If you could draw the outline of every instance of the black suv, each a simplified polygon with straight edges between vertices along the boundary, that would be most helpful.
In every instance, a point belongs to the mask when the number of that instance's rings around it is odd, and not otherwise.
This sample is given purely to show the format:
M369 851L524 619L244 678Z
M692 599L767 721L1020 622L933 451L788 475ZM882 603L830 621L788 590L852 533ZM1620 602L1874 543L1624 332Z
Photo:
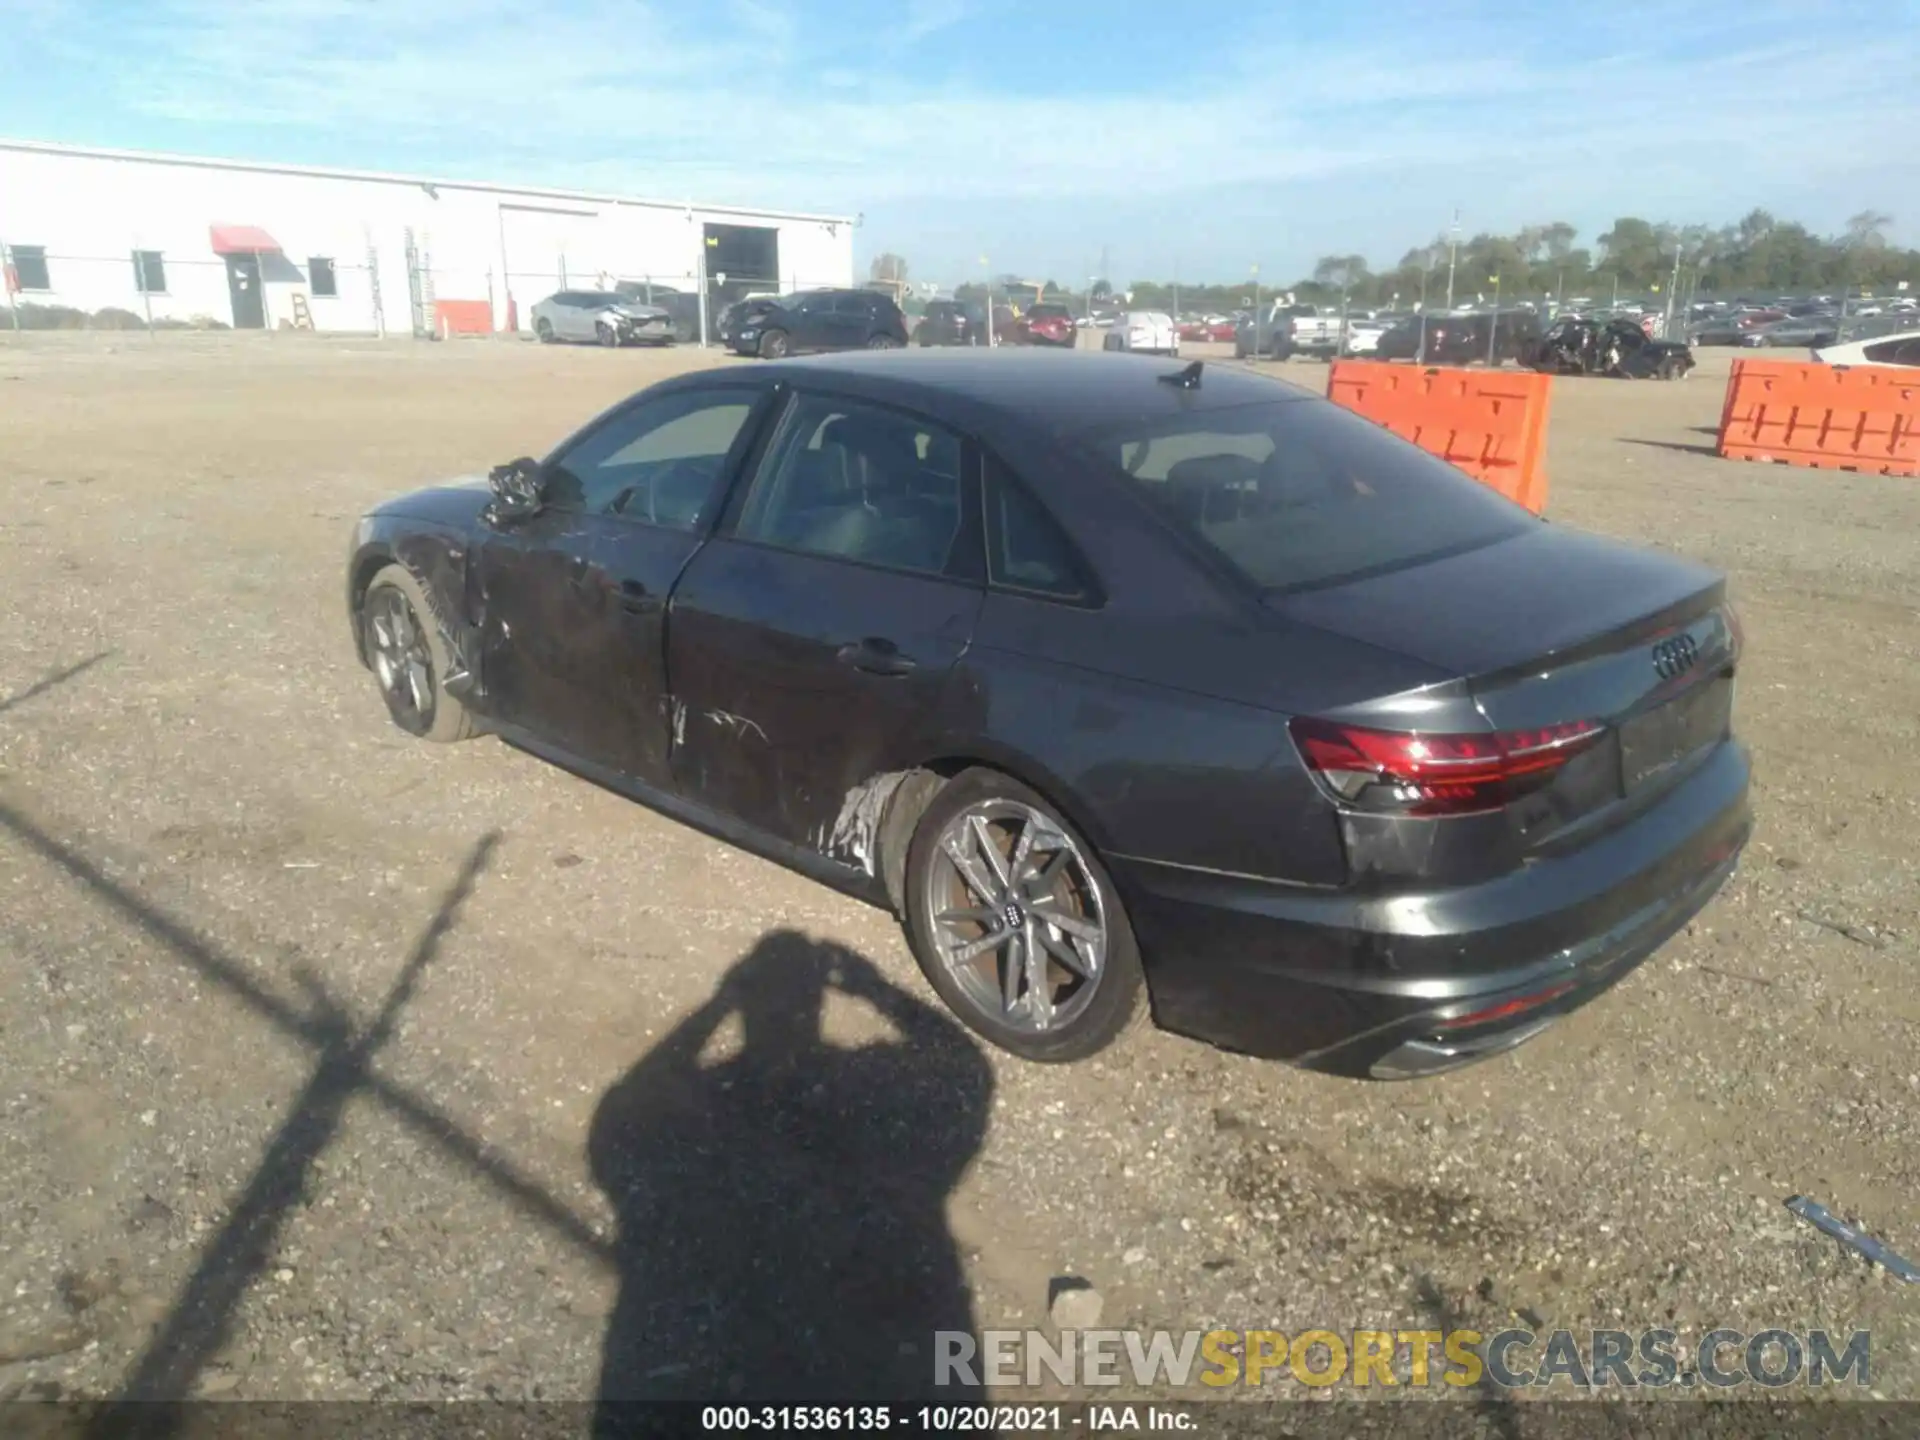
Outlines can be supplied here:
M899 348L908 342L904 313L890 297L871 291L852 289L823 289L786 296L757 313L740 316L728 341L736 352L772 359L809 351Z
M1463 314L1428 314L1424 320L1424 354L1422 358L1423 318L1416 316L1402 321L1380 336L1372 357L1383 360L1424 359L1424 363L1457 366L1488 362L1492 339L1492 364L1525 363L1542 338L1538 317L1530 311L1502 311L1496 316L1486 312Z

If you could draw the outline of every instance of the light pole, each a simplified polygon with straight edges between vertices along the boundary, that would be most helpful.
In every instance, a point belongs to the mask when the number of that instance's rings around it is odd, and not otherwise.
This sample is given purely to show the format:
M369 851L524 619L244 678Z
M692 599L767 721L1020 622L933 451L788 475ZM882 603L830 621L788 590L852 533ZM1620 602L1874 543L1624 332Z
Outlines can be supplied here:
M1449 261L1447 291L1447 310L1450 315L1453 309L1455 273L1457 258L1457 243L1459 223L1459 211L1456 206L1449 232Z
M1495 291L1493 312L1490 318L1489 334L1489 345L1487 363L1490 369L1495 366L1498 328L1500 320L1500 303L1501 275L1497 273L1491 278Z
M1259 275L1259 266L1256 262L1251 268L1251 274L1253 278L1253 303L1255 326L1255 337L1253 358L1256 362L1260 359L1263 347L1264 319L1261 303Z
M991 274L988 256L982 255L980 261L983 271L984 306L986 339L986 344L990 349L997 344L996 329L993 311Z
M1419 334L1416 360L1417 364L1424 365L1425 356L1424 352L1427 326L1427 294L1431 269L1431 254L1427 264L1423 265L1421 276L1421 286L1419 304Z
M1668 288L1667 302L1663 320L1661 334L1663 339L1670 338L1681 265L1681 246L1676 243L1676 251Z

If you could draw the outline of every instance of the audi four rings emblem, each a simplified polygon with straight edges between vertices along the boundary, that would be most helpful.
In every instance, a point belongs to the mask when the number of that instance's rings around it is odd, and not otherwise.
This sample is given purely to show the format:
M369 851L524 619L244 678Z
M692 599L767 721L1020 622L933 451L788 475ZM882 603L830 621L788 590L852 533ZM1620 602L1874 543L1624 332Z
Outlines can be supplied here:
M1683 633L1653 646L1653 662L1658 675L1665 679L1672 679L1690 670L1697 661L1699 649L1697 641L1689 634Z

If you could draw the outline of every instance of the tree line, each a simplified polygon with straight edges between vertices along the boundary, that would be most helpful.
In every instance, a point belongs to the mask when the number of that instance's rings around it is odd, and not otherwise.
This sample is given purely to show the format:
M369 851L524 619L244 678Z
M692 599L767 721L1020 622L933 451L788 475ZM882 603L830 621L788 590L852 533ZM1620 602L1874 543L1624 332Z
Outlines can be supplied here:
M1322 255L1307 276L1279 285L1255 273L1227 283L1198 284L1137 280L1126 287L1136 308L1184 310L1233 310L1281 291L1308 300L1338 300L1366 307L1444 303L1451 259L1455 300L1496 292L1511 299L1665 295L1767 296L1797 292L1891 293L1904 280L1920 292L1920 250L1894 247L1886 237L1893 217L1872 209L1851 216L1842 234L1827 237L1758 208L1723 226L1683 225L1624 215L1585 246L1576 227L1563 221L1523 226L1515 234L1480 233L1454 240L1444 233L1409 250L1391 267L1376 271L1362 254ZM907 263L895 254L874 261L874 278L904 282ZM994 278L994 293L1031 300L1033 287L1011 275ZM1047 296L1085 303L1086 294L1070 294L1047 281ZM956 288L957 298L978 298L982 285L976 281ZM1100 281L1091 292L1096 301L1114 289Z

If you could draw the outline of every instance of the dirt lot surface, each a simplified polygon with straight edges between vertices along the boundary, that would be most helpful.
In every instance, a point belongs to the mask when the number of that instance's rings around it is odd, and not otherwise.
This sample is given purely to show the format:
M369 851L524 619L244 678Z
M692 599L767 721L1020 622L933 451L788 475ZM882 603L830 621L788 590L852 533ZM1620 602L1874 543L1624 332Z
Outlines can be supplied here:
M1670 1329L1871 1329L1874 1392L1920 1399L1920 1295L1799 1223L1781 1202L1804 1192L1920 1257L1920 767L1920 481L1721 462L1710 454L1726 352L1682 384L1556 381L1550 459L1553 518L1703 558L1730 571L1749 635L1737 720L1756 756L1758 839L1723 898L1625 985L1512 1056L1436 1082L1368 1087L1232 1057L1149 1030L1088 1065L1041 1069L980 1051L941 1020L892 920L496 743L427 747L393 730L347 639L341 574L353 517L389 494L545 447L602 405L663 374L723 356L274 337L25 337L0 352L0 1158L0 1395L205 1393L233 1397L593 1397L609 1367L626 1385L730 1396L780 1389L784 1365L838 1366L843 1396L928 1374L933 1329L1046 1325L1052 1276L1085 1276L1102 1294L1103 1326ZM1323 366L1272 367L1317 386Z

